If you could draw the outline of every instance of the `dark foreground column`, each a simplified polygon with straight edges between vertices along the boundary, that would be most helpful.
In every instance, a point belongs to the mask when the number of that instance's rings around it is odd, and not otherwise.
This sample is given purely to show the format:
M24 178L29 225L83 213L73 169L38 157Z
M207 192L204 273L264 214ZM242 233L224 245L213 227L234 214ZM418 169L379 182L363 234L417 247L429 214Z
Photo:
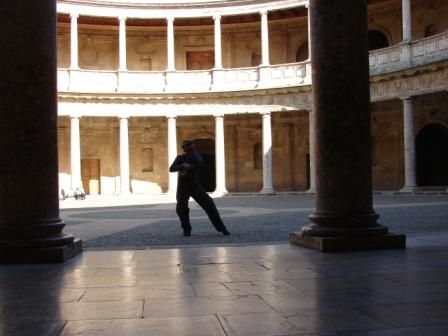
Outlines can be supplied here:
M36 263L61 262L80 252L83 244L71 235L62 233L64 224L59 217L58 189L56 68L56 0L18 0L13 2L3 1L0 5L0 42L2 49L0 56L0 263Z
M316 172L316 198L315 211L309 217L310 223L299 231L291 234L291 243L323 251L337 251L358 249L399 248L405 247L405 236L389 234L387 228L377 223L378 215L373 211L372 202L371 141L368 49L367 42L367 0L346 0L342 1L310 0L310 13L312 78L313 86L315 158Z

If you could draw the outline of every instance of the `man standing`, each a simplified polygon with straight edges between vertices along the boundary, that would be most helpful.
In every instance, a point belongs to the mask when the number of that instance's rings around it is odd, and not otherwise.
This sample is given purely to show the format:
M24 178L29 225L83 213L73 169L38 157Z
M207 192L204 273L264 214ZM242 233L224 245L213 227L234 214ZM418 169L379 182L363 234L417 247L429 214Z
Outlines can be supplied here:
M191 236L191 228L188 203L190 196L203 208L217 231L229 236L230 234L223 222L213 200L205 191L199 183L198 175L199 169L203 162L202 158L198 155L191 140L184 140L181 144L184 154L177 156L169 168L169 172L178 172L178 181L176 197L177 202L176 211L179 217L183 231L183 236Z

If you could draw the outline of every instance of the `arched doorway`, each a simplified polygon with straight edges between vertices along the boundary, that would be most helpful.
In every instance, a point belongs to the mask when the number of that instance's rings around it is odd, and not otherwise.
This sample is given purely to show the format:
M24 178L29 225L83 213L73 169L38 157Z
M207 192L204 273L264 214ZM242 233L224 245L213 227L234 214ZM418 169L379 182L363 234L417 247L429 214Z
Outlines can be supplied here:
M433 123L425 126L418 134L416 139L417 163L417 181L419 186L448 186L448 128L441 125Z
M193 140L196 149L203 159L203 165L199 173L199 179L200 183L204 189L208 192L214 191L216 187L216 175L215 168L216 170L215 161L215 141L212 139L206 138L208 139L197 139Z
M306 61L309 57L309 50L308 41L305 41L298 49L296 53L296 62L301 62Z
M368 33L368 37L369 51L372 50L380 49L385 48L389 46L389 42L387 37L383 32L376 30L369 30Z

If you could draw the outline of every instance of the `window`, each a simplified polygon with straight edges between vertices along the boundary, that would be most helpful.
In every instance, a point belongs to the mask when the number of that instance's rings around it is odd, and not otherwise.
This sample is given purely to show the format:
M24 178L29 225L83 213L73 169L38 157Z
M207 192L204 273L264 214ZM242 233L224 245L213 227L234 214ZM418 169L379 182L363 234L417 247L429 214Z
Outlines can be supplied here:
M152 148L144 148L142 151L142 165L143 167L142 172L153 172L153 152Z

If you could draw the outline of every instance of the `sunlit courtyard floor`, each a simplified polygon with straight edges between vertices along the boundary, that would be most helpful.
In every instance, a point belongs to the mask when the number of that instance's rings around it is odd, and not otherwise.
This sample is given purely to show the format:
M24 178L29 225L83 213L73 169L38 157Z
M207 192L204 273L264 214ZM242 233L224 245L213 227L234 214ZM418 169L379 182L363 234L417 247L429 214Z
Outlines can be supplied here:
M106 336L141 335L247 336L306 335L448 335L448 329L448 200L447 196L416 196L380 197L375 199L375 208L381 216L382 222L400 233L408 233L408 249L325 254L289 245L284 233L303 224L314 200L295 195L270 198L252 197L253 201L240 197L222 198L216 200L232 235L227 238L213 231L200 209L193 208L193 237L181 237L173 206L171 202L108 208L82 208L62 210L62 216L67 223L67 231L82 237L89 247L81 254L63 264L49 265L20 265L0 266L0 335L102 335ZM281 234L272 237L272 241L246 240L246 236L257 235L257 228L270 238L273 230L269 225L292 221L291 227L280 227ZM156 237L160 235L169 248L155 244L147 237L138 241L138 236L150 231ZM140 243L132 245L121 236L125 230Z

